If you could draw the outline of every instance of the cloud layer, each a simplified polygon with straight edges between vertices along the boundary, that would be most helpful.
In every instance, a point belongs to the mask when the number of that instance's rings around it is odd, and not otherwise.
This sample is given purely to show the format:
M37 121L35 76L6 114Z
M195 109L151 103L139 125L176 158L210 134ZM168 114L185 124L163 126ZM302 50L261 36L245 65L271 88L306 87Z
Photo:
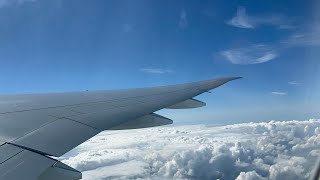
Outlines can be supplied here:
M319 148L320 142L320 120L308 120L306 121L275 121L256 123L250 123L221 126L207 126L203 125L153 128L136 130L103 132L63 156L60 160L83 172L84 179L203 179L235 179L239 180L262 179L277 179L281 180L292 179L307 179L320 152Z

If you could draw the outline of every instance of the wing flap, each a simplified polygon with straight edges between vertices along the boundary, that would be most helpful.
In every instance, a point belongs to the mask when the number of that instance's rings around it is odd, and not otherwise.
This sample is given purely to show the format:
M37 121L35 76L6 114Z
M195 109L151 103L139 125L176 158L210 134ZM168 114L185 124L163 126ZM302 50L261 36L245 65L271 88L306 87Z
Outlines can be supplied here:
M0 147L0 179L12 180L23 179L37 179L50 180L61 179L76 180L81 179L82 176L80 172L56 160L29 150L10 144L5 144Z
M13 155L8 159L0 164L0 179L10 180L25 179L37 179L41 173L54 164L56 161L52 159L42 155L33 152L28 150L23 149L18 147L14 147L15 148L19 148L20 152L14 155ZM13 148L13 146L14 145L8 145L8 147ZM0 150L1 152L2 147L1 145Z
M96 128L100 130L104 130L109 129L115 126L117 126L129 120L135 119L144 115L151 113L148 109L147 107L142 104L136 104L138 105L127 106L116 108L109 109L104 111L86 114L71 117L69 118L73 120L90 126Z
M63 118L57 120L22 137L10 143L23 147L35 150L47 155L56 156L60 156L72 149L78 145L92 137L100 132L100 131L96 129L80 123Z
M47 116L46 111L38 112L40 113L35 113L28 111L24 111L26 112L21 112L4 114L0 114L0 140L7 142L9 142L23 136L28 133L34 130L39 128L48 123L52 122L58 118Z
M167 107L167 109L184 109L197 108L202 107L206 105L206 103L200 101L192 98L193 99L189 99L178 103L171 106Z
M1 146L0 147L0 164L1 164L7 160L21 152L23 149L17 147L9 144L5 144Z
M146 115L136 119L128 121L124 123L114 127L110 128L110 130L119 130L132 129L145 128L159 126L171 124L174 122L172 120L154 113L151 114L147 115Z
M0 140L7 142L10 142L27 134L37 129L58 119L59 118L73 116L81 113L74 112L65 108L60 107L58 108L53 108L37 110L23 111L19 112L9 113L0 114Z
M50 167L44 172L39 176L38 180L55 180L60 179L77 180L82 178L82 176L81 172L78 171L58 161L54 164L54 165Z

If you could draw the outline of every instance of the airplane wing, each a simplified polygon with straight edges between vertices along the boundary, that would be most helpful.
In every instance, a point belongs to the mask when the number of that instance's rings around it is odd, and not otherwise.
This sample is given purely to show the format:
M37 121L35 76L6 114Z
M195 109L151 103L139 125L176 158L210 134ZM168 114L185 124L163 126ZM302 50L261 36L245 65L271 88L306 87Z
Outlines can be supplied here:
M0 95L0 179L4 179L9 180L14 179L81 179L81 173L78 171L54 159L54 157L59 157L100 132L104 130L114 130L143 128L171 124L172 120L153 113L163 108L178 109L202 107L206 104L192 98L194 97L240 77L229 77L177 85L148 88L133 89L127 90L92 91L65 93L39 94L13 95Z

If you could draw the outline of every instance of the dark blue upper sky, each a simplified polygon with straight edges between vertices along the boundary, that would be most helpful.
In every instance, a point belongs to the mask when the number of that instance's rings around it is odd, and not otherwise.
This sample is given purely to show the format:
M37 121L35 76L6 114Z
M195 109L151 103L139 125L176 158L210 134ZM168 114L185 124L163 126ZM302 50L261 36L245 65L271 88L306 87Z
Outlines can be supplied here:
M214 90L212 94L198 97L209 104L203 110L181 111L163 111L162 113L177 119L182 122L202 122L215 123L283 119L304 119L318 116L317 110L320 87L318 81L319 73L319 59L320 33L318 8L320 4L315 1L255 1L226 1L222 0L204 1L164 1L138 0L134 1L76 0L0 0L0 94L17 93L73 91L128 88L163 85L202 80L214 77L231 76L242 76L244 79L233 82L221 88Z

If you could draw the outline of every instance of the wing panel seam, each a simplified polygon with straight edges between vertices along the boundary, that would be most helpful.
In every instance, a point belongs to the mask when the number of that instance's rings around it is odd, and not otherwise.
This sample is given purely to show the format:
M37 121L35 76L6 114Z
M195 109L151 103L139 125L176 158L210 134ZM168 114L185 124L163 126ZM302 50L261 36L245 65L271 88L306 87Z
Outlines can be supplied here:
M14 143L8 142L8 144L18 147L22 149L30 151L35 153L38 154L48 157L46 156L54 156L52 155L47 153L34 149L24 146L19 145Z
M4 163L12 158L17 155L24 151L24 149L19 147L21 150L10 157L4 161L0 163L0 165ZM7 144L15 146L16 145L14 145L10 143L4 143Z

